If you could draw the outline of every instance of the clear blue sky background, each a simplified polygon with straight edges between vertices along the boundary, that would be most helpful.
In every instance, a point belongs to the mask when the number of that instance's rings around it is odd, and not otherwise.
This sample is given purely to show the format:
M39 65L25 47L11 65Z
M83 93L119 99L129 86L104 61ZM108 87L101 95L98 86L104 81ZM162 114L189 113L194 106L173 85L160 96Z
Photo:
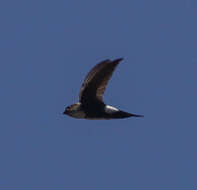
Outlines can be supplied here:
M0 189L5 190L19 189L24 190L55 190L76 190L80 189L91 190L129 190L133 189L138 190L197 190L197 137L197 7L197 1L193 0L102 0L97 1L87 0L80 1L72 0L1 0L0 7L0 128ZM87 73L95 64L104 59L114 59L120 57L125 58L116 70L104 96L107 103L133 113L144 114L145 118L132 118L123 120L99 121L77 120L61 115L65 106L76 102L82 81Z

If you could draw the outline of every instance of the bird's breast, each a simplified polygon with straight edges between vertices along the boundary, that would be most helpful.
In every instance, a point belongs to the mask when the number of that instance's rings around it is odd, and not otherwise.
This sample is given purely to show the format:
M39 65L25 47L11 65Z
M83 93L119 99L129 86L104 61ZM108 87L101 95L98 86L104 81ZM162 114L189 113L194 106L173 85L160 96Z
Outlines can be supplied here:
M78 111L74 111L68 114L71 115L69 116L76 118L85 118L86 115L85 112L81 110L76 110Z

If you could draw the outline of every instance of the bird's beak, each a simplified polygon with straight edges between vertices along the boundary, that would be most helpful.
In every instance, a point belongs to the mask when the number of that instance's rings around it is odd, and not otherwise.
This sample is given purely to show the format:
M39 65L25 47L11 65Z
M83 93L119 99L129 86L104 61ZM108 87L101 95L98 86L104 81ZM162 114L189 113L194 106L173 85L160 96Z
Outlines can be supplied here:
M68 111L66 110L62 113L64 114L68 114Z

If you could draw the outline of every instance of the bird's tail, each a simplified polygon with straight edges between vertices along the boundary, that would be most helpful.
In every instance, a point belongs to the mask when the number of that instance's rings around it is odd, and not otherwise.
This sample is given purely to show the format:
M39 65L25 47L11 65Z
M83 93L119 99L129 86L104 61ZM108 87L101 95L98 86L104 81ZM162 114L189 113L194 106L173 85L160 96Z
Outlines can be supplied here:
M130 116L133 117L144 117L144 115L134 114L130 113Z
M135 117L145 117L142 115L134 114L126 112L120 110L120 111L117 112L113 114L113 118L117 119L115 118L119 119L122 118Z

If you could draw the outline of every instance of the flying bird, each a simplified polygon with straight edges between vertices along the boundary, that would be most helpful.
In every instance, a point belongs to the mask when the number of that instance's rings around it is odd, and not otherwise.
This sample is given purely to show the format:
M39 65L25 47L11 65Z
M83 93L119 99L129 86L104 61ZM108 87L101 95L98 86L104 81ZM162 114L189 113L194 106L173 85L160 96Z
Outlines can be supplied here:
M69 106L65 108L64 114L68 115L75 118L92 119L118 119L132 117L143 117L143 115L139 115L130 113L120 110L117 108L105 104L103 100L103 95L105 91L107 85L117 65L124 59L120 58L112 61L110 60L105 60L99 63L90 70L82 84L79 95L79 102L76 103Z

